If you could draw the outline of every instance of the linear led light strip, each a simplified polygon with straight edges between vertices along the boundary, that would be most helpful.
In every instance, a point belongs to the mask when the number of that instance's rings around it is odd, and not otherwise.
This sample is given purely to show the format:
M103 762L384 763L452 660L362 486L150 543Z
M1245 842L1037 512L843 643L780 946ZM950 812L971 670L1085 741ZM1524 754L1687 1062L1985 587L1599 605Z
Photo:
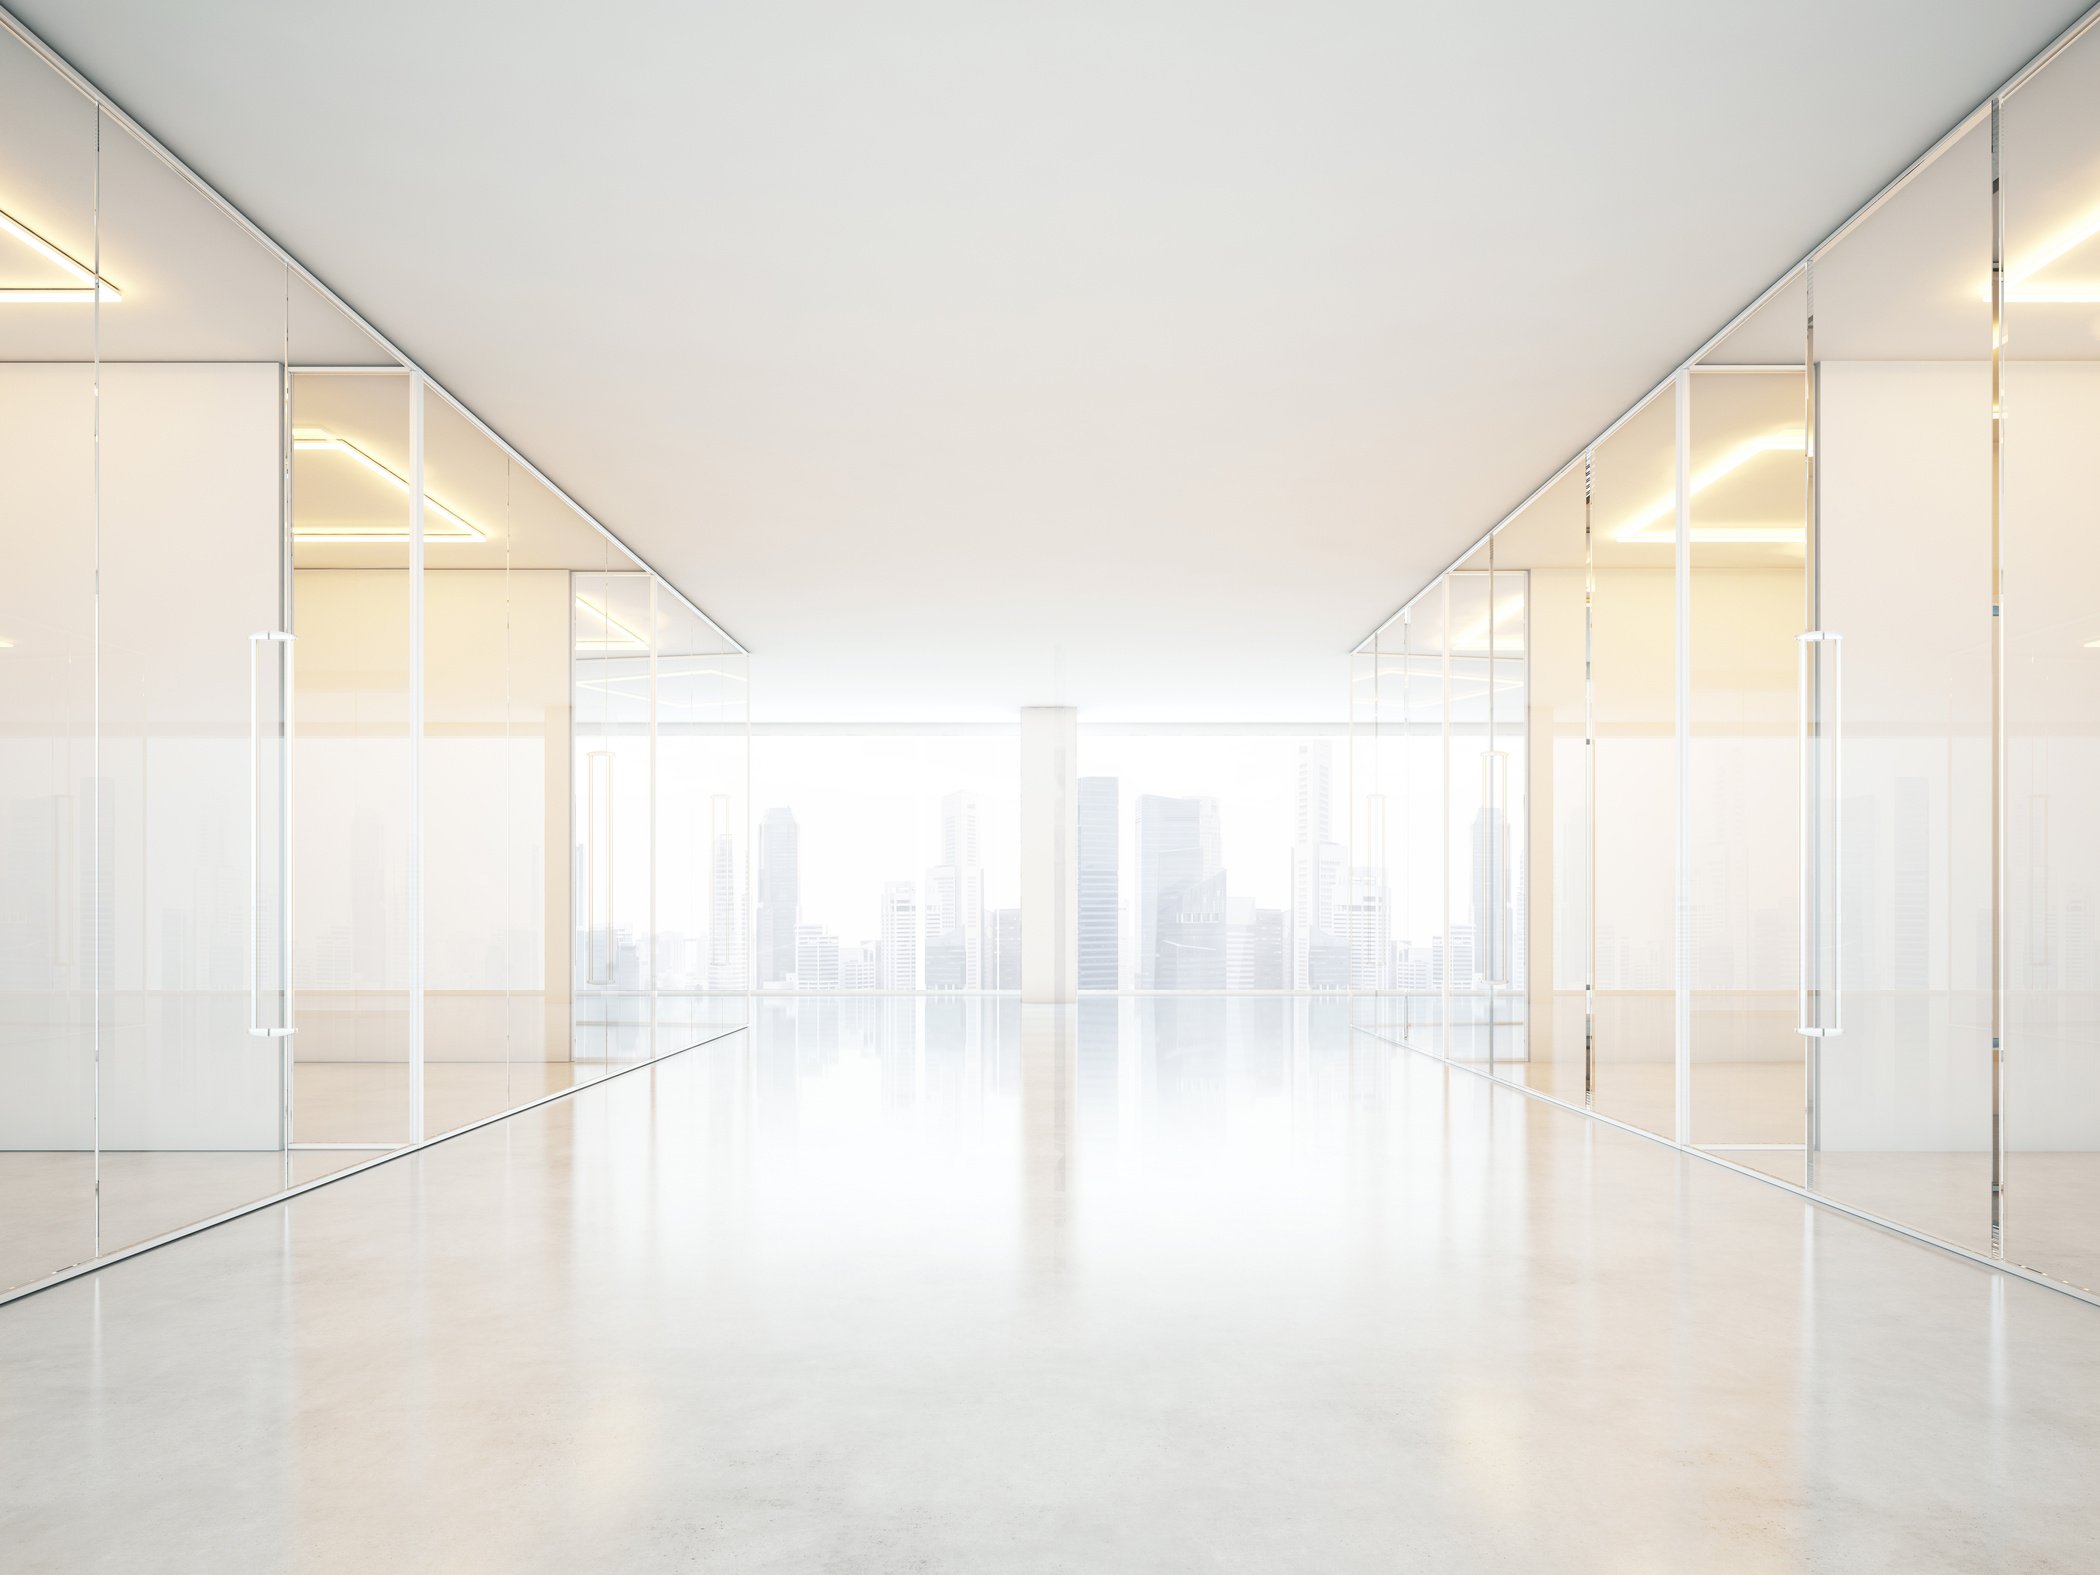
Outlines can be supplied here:
M664 658L659 661L656 677L660 684L675 679L706 677L724 679L738 684L749 681L743 675L719 666L709 665L687 668L673 665L678 658ZM647 673L632 673L586 682L580 687L601 687L610 691L625 685L649 682Z
M1749 440L1690 479L1689 494L1695 496L1763 454L1779 452L1805 453L1805 434L1797 429L1770 432ZM1674 493L1665 496L1616 532L1614 539L1622 543L1671 545L1675 542L1674 519L1676 501ZM1804 540L1804 530L1798 525L1695 527L1691 534L1694 541L1710 543L1794 543ZM1669 529L1656 529L1665 519L1672 522Z
M646 699L650 680L646 671L608 678L579 680L577 687L622 697ZM660 690L664 679L702 676L720 678L736 683L748 682L743 676L717 667L687 670L660 669L657 676ZM675 691L669 691L662 703L675 707L680 703L675 697Z
M0 288L0 304L66 304L92 301L97 298L113 304L123 300L121 292L106 279L98 280L92 271L5 212L0 210L0 234L11 235L69 276L79 281L78 286L47 288Z
M297 453L327 453L344 456L407 496L411 490L408 480L349 441L321 430L294 435L293 448ZM424 537L425 541L484 542L487 535L456 513L426 494L424 500ZM348 543L399 542L409 540L408 526L300 529L295 526L293 536L299 541ZM433 516L443 529L432 529Z

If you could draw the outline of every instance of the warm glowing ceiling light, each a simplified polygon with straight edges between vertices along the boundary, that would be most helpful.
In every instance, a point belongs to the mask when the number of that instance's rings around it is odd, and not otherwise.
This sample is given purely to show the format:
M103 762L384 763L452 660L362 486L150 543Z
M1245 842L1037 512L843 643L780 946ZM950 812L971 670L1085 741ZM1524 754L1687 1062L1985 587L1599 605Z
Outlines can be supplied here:
M2016 266L2008 266L2005 275L2005 299L2009 302L2041 304L2100 304L2100 283L2050 285L2031 283L2034 275L2100 234L2100 210L2095 210L2041 251ZM1982 287L1982 300L1991 299L1988 282Z
M0 210L0 234L9 235L78 283L68 287L0 288L0 304L62 304L91 302L99 296L102 301L114 304L122 300L122 293L105 278L99 281L91 270L6 213Z
M295 453L330 454L345 458L407 496L411 490L408 480L351 442L326 431L295 432L293 446ZM485 533L425 493L423 534L426 542L486 542ZM295 524L293 535L299 541L350 543L405 542L410 538L408 525L383 525L368 527L321 527L301 529Z
M676 709L686 704L667 680L690 677L720 678L741 684L748 681L743 675L716 667L689 669L678 669L665 664L654 674L660 704ZM648 699L652 676L645 670L602 679L580 679L575 687L625 698ZM704 703L693 708L705 709ZM586 642L594 646L599 642Z
M614 651L648 651L649 642L646 636L614 617L606 607L579 592L574 598L577 608L594 618L604 632L596 637L584 635L579 631L578 644L601 652Z
M1689 494L1695 496L1762 455L1776 452L1805 453L1805 434L1799 429L1783 429L1751 439L1690 479ZM1615 539L1621 543L1670 544L1675 542L1674 521L1676 498L1668 494L1616 532ZM1696 527L1691 534L1694 541L1713 543L1792 543L1804 540L1804 530L1798 525ZM1673 522L1669 529L1659 531L1656 527L1667 518Z

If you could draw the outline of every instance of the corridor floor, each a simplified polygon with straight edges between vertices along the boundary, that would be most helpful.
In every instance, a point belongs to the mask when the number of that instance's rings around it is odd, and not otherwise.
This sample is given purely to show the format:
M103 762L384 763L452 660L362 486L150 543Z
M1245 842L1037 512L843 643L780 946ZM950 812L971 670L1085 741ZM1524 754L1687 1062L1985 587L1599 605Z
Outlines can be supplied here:
M751 1029L0 1309L0 1566L10 1571L822 1571L881 1572L2083 1570L2100 1566L2100 1309L1941 1253L1355 1033L1340 1002L1142 997L1026 1011L1010 1001L858 999L761 1002Z

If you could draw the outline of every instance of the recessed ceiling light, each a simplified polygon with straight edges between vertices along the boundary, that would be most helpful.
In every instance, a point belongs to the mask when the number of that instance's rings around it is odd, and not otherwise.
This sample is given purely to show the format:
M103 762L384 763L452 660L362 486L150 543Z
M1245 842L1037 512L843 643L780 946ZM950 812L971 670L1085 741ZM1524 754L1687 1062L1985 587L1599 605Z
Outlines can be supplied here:
M408 480L348 440L322 430L296 432L293 441L294 452L343 458L407 496L411 490ZM332 525L303 528L294 523L293 539L306 542L361 543L406 542L410 536L408 524L385 524L368 527ZM485 542L487 534L425 492L423 537L426 542Z
M0 287L0 304L60 304L89 303L98 298L112 304L122 301L122 293L105 278L99 281L90 269L5 212L0 210L0 235L10 236L78 283L68 287Z

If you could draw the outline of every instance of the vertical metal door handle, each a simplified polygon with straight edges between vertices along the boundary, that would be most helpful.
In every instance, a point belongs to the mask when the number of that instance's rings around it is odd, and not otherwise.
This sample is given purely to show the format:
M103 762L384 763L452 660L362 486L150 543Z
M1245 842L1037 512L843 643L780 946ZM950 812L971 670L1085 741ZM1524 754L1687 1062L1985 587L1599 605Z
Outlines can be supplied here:
M1806 1037L1835 1037L1842 1032L1841 944L1836 926L1836 899L1842 892L1841 838L1836 827L1843 802L1843 726L1842 636L1834 631L1814 630L1798 635L1797 745L1801 770L1800 965L1797 1032ZM1828 650L1831 700L1827 727L1817 728L1812 749L1809 716L1816 693L1814 647Z
M585 865L587 933L586 940L586 984L611 984L613 972L612 948L610 935L613 879L611 801L612 797L613 752L600 750L587 754L587 825ZM601 872L605 890L602 913L600 909L599 888ZM598 969L601 936L604 956L603 977ZM600 847L602 814L604 847Z
M278 649L283 680L282 706L290 707L293 635L283 629L252 632L249 638L249 742L248 765L249 791L249 926L246 970L250 1009L249 1034L256 1037L279 1038L291 1035L291 1023L264 1023L258 952L262 939L263 904L260 845L260 744L259 655L266 644ZM289 804L279 803L280 827L289 811ZM279 925L289 923L289 913L279 913ZM288 978L280 983L288 995ZM284 854L280 832L280 858Z

